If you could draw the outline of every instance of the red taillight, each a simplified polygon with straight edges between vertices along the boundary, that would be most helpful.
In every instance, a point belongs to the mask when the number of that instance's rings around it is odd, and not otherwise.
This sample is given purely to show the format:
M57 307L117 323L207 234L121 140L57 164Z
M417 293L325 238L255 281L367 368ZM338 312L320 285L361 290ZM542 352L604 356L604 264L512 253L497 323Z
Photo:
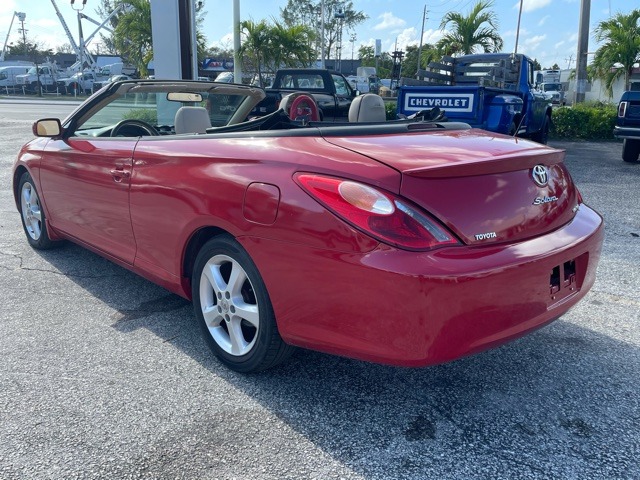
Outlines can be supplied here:
M627 107L627 103L626 101L622 101L619 103L618 110L618 117L625 117Z
M316 200L344 220L380 241L405 249L414 250L428 250L436 247L459 244L457 240L433 219L405 200L367 185L348 180L311 174L297 174L295 178L302 187Z

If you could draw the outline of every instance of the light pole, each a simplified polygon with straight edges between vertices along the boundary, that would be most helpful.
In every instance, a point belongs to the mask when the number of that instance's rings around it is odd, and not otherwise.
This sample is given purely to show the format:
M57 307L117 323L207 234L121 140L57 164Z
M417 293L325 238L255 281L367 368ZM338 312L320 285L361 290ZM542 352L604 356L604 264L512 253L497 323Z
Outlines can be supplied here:
M324 0L322 0L321 3L321 40L320 38L321 44L321 68L324 69L325 67L325 4Z
M339 26L337 42L337 67L338 65L337 71L341 72L341 66L342 44L342 35L343 25L345 14L343 7L339 7L337 12L334 14L334 18L339 20Z
M419 78L419 73L421 65L421 59L423 43L424 28L426 17L427 10L426 9L426 4L425 4L423 12L422 20L422 24L420 38L418 53L417 63L416 78Z
M242 83L241 57L240 51L241 47L240 30L240 7L239 0L234 0L233 5L233 17L234 39L234 83ZM262 78L258 80L262 83Z
M353 75L354 72L354 53L355 43L357 39L357 37L356 33L352 33L350 36L350 41L352 44L351 66L350 70Z
M26 31L24 27L24 23L26 18L26 13L20 12L16 12L16 14L21 24L21 30L23 38L23 43L25 50L25 55L28 55L26 39Z
M518 49L519 35L520 25L521 21L521 17L523 6L523 1L525 0L520 0L519 12L517 26L516 36L514 52L514 59Z

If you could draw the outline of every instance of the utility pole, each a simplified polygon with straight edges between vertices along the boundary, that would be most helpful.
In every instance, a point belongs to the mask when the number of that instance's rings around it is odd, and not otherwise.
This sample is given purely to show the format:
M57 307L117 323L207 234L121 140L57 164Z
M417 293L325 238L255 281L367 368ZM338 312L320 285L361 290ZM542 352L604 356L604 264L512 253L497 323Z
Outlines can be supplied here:
M26 14L24 13L20 13L19 20L21 24L21 30L23 38L23 43L25 51L25 56L29 55L28 54L28 49L26 41L26 31L24 27L24 23L26 18Z
M86 4L87 0L83 0L77 8L75 6L75 0L71 0L72 9L77 11L77 18L79 34L79 50L80 54L79 59L79 71L81 74L84 70L84 55L85 45L82 27L82 11Z
M234 0L233 5L234 51L234 83L242 84L241 56L240 51L241 47L240 32L240 7L239 0ZM261 86L262 79L261 77L259 80Z
M324 0L321 0L321 39L320 37L321 44L321 68L324 69L325 67L325 4Z
M417 63L416 78L420 78L419 77L418 71L419 72L421 68L421 57L423 42L424 27L425 23L427 10L426 9L426 3L423 11L422 24L420 38L418 53Z
M587 78L587 59L589 30L590 12L591 0L581 0L580 20L579 27L576 66L576 82L575 103L581 103L585 101L585 97Z
M350 41L352 44L351 66L350 69L351 74L355 74L354 63L354 53L355 43L357 39L357 37L356 33L351 33L350 37Z
M34 42L33 48L34 62L36 70L37 79L37 83L36 88L38 96L42 97L42 93L40 77L40 71L37 59L37 46ZM23 38L23 42L25 50L25 54L28 58L28 45L26 41L26 32L24 24L26 18L26 14L22 12L17 12L18 18L21 24L21 30Z
M342 41L343 25L345 14L343 8L339 7L337 12L334 14L334 18L339 20L339 28L337 36L337 69L334 65L334 69L341 73L342 71L341 61L342 57Z
M564 59L567 61L567 68L570 69L573 62L573 55L572 53L569 57L569 58Z
M524 0L520 0L520 4L519 11L517 26L516 37L515 43L514 54L513 58L515 59L515 55L517 54L519 38L519 33L521 20L521 16L523 7L523 4Z

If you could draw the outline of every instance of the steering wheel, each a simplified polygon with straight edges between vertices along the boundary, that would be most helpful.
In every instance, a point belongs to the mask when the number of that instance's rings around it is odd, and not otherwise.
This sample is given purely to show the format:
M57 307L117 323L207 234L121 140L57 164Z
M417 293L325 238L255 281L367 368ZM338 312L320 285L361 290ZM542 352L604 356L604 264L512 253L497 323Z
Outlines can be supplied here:
M292 102L289 111L289 116L291 120L299 120L303 119L307 121L320 121L320 116L318 106L314 99L310 95L302 94L295 97Z
M129 137L134 137L147 135L152 136L158 136L159 134L157 130L151 125L146 122L134 119L124 119L117 123L113 128L110 135L112 137L120 136Z

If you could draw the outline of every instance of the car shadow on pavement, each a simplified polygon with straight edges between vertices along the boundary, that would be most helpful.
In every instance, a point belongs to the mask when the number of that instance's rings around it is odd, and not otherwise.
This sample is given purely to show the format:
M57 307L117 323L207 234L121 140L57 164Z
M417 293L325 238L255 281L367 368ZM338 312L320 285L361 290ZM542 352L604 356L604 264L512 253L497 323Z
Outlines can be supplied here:
M339 478L347 472L354 478L640 478L637 454L639 449L640 399L638 393L639 347L579 326L581 315L597 316L607 306L587 295L582 304L554 324L503 347L443 365L417 369L389 367L301 350L282 366L259 374L243 375L225 369L207 349L195 321L190 303L83 249L70 244L60 249L38 254L83 289L116 311L106 322L124 336L143 328L198 362L214 378L222 379L260 405L258 414L274 421L256 430L245 431L240 423L233 429L212 409L204 408L200 416L182 426L182 431L157 436L148 450L146 475L153 478L178 478L185 462L199 465L213 479L221 459L193 447L194 443L214 446L224 444L239 455L264 465L259 446L297 437L301 451L275 449L264 477L237 471L237 478L293 478L278 470L279 458L290 458L305 463L304 446L308 444L332 461L325 467L310 465L308 478ZM111 288L103 288L109 275ZM282 433L280 422L289 429ZM194 441L176 441L188 437Z

